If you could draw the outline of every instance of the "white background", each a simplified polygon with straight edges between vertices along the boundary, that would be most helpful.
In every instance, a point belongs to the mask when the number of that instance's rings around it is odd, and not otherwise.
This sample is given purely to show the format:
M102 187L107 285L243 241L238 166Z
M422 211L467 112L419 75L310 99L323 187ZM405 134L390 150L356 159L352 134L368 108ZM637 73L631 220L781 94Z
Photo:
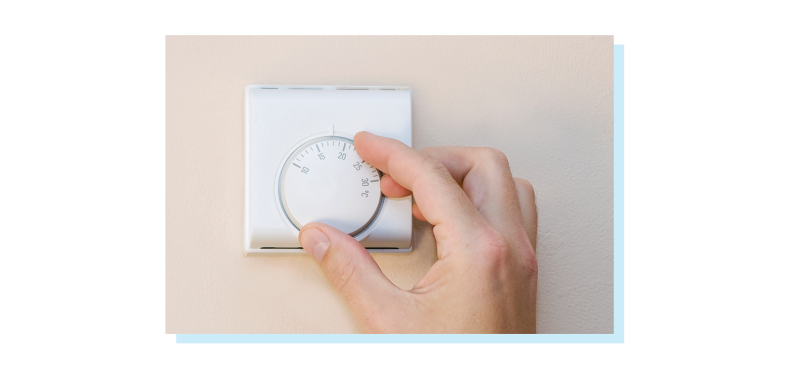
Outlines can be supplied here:
M411 373L491 375L509 371L532 375L593 373L621 375L718 374L789 375L790 297L790 170L790 66L788 13L778 6L753 3L749 8L718 3L664 2L652 6L559 2L521 5L491 1L479 5L359 2L280 5L256 2L209 5L193 2L112 5L108 2L10 3L0 11L0 104L0 267L2 355L0 375L53 375L73 371L83 375L158 374L227 375L234 373L282 375L286 373L396 375ZM164 47L166 34L361 34L611 34L626 47L626 165L625 344L422 345L205 345L175 344L175 335L164 335Z

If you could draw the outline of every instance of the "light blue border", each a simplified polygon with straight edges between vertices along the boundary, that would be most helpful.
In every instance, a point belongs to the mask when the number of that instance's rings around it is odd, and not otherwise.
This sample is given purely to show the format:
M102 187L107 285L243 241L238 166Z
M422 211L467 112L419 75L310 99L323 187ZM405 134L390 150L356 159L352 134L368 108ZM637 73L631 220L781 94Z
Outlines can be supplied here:
M177 343L622 343L621 338L616 338L614 334L177 334Z
M613 343L624 343L624 213L624 93L624 45L614 45L614 52L614 326Z
M624 45L614 45L614 52L614 334L425 334L380 335L358 334L177 334L176 339L177 343L624 343Z

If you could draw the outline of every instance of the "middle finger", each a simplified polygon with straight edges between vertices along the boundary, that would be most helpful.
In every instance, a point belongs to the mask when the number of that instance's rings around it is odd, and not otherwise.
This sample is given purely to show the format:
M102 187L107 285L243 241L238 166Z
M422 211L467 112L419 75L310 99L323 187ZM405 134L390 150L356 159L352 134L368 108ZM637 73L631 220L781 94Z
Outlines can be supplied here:
M530 244L524 225L518 193L506 156L499 150L491 148L463 147L433 147L422 149L420 153L435 159L444 164L454 179L458 182L475 206L488 222L500 232L511 243L524 245L527 240Z

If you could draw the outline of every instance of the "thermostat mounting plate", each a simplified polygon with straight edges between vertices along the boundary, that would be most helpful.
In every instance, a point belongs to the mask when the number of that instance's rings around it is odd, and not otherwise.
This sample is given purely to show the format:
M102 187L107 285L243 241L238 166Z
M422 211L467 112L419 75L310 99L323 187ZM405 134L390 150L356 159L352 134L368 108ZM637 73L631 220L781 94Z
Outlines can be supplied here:
M246 89L245 103L246 115L245 162L246 181L244 250L246 254L303 253L298 238L299 228L307 222L318 221L332 225L349 233L370 251L391 252L407 252L412 250L412 197L393 199L382 196L379 191L379 172L358 155L352 141L356 132L365 131L399 140L412 147L411 92L408 87L370 86L302 86L248 85Z

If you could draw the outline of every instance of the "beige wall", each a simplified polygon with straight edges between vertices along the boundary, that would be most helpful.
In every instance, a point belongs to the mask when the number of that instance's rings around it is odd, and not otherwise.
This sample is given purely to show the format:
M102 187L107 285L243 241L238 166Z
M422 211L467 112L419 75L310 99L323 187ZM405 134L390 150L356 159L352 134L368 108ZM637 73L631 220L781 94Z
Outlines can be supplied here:
M613 329L613 38L609 37L167 37L166 42L167 127L166 132L166 333L344 333L356 331L347 312L312 259L306 255L291 256L245 257L242 251L244 188L244 87L249 84L364 85L404 85L413 88L414 146L418 148L440 145L490 146L503 150L509 158L514 176L529 179L535 186L539 214L538 255L539 264L538 331L542 333L611 333ZM375 258L386 275L401 288L410 289L437 258L429 225L415 220L416 248L407 255L375 254Z

